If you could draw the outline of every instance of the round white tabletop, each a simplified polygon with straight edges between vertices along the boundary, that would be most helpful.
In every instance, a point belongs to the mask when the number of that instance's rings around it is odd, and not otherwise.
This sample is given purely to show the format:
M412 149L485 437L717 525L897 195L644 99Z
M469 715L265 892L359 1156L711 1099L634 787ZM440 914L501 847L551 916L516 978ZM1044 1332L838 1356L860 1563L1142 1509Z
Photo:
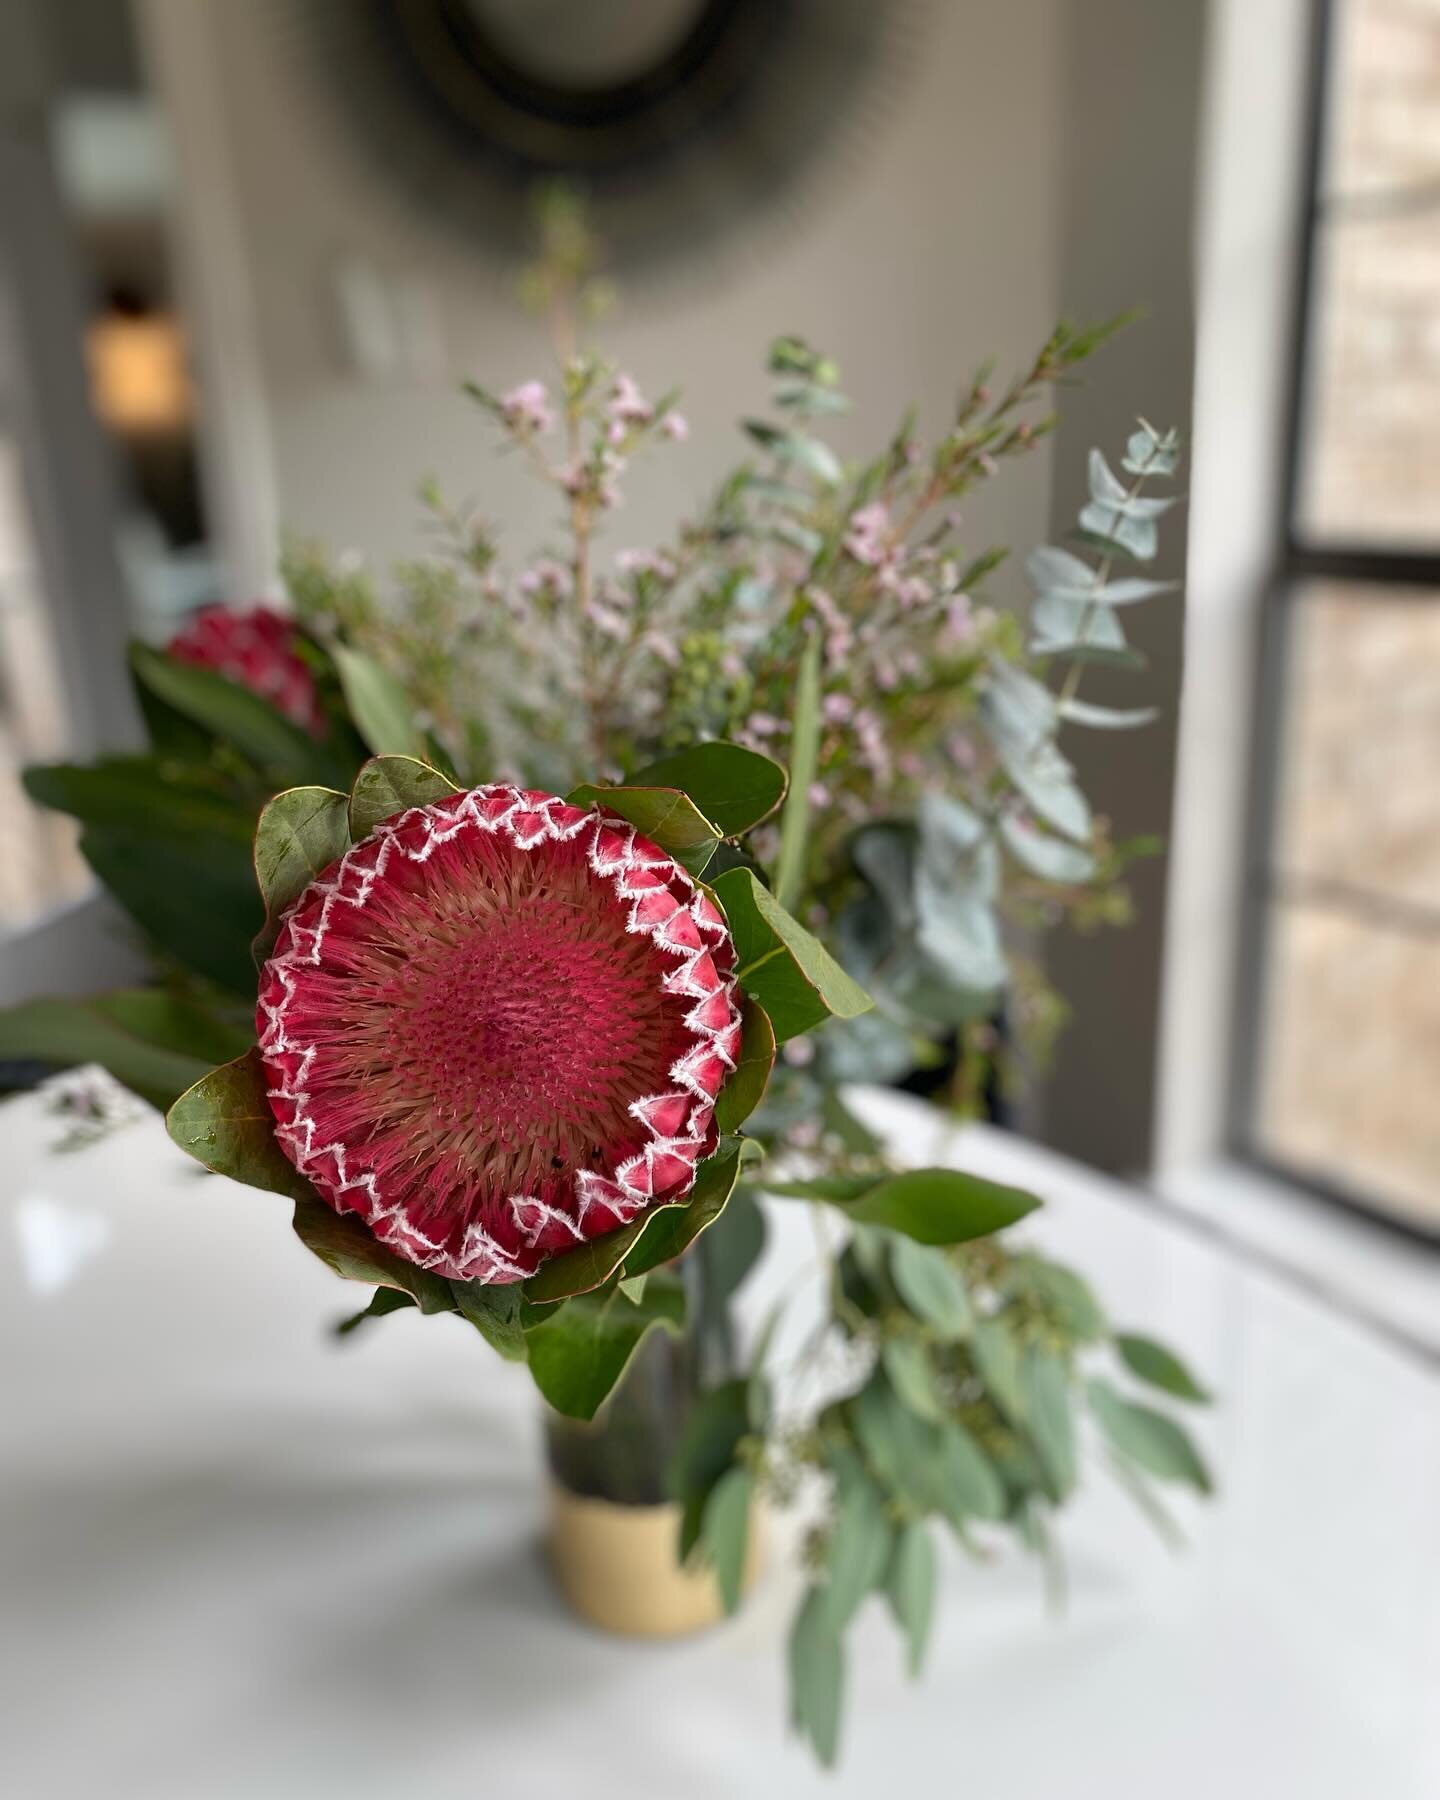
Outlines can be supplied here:
M500 1364L459 1320L401 1314L338 1344L326 1327L362 1301L293 1241L285 1202L194 1171L148 1117L89 1149L51 1155L57 1124L29 1097L0 1107L0 1793L22 1800L425 1800L515 1792L621 1800L943 1792L981 1800L1083 1799L1432 1800L1440 1791L1440 1383L1435 1368L1178 1224L1141 1195L991 1131L942 1140L931 1115L889 1096L869 1103L911 1160L950 1158L1046 1195L1031 1237L1085 1269L1117 1321L1170 1339L1223 1396L1198 1425L1222 1485L1216 1506L1184 1510L1189 1549L1172 1555L1097 1473L1064 1522L1072 1595L1062 1620L1046 1616L1035 1567L1007 1550L987 1569L951 1556L926 1676L908 1684L890 1620L873 1604L854 1631L841 1770L824 1778L786 1732L782 1646L796 1585L780 1558L741 1617L700 1638L663 1648L612 1641L575 1624L556 1597L539 1551L542 1485L537 1407L525 1371ZM810 1249L803 1209L776 1206L756 1311Z

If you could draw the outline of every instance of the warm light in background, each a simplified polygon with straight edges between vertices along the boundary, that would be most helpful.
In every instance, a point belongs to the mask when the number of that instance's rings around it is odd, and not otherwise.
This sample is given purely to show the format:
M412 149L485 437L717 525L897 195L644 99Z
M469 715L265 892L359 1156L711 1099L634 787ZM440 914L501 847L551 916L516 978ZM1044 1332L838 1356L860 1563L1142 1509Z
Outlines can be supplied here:
M97 319L88 332L87 349L93 400L97 414L108 427L121 435L171 435L186 431L192 419L192 395L182 335L173 316L157 313L133 315L111 310Z

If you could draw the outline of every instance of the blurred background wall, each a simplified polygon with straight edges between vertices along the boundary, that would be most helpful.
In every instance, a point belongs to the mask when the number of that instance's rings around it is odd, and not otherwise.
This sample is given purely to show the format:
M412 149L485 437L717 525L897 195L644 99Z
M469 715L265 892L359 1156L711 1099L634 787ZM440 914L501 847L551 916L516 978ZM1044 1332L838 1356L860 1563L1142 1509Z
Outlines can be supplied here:
M614 211L620 303L604 337L650 393L680 381L694 433L685 450L637 472L609 541L644 545L696 501L738 448L733 422L763 402L762 353L775 332L802 332L838 359L857 409L835 434L844 451L874 439L913 397L931 429L980 357L1022 362L1061 312L1082 320L1145 309L1065 402L1061 436L973 501L971 537L1029 548L1069 527L1091 443L1114 443L1138 412L1187 436L1191 503L1167 519L1159 574L1187 578L1186 605L1143 608L1133 621L1162 717L1144 740L1083 738L1081 777L1118 836L1156 832L1168 850L1133 871L1139 917L1128 932L1048 941L1050 971L1076 1012L1054 1068L1029 1094L1021 1123L1058 1146L1116 1170L1190 1166L1232 1151L1423 1225L1440 1205L1440 1147L1424 1120L1440 1049L1435 1030L1435 753L1440 737L1433 642L1440 491L1430 389L1440 338L1440 24L1434 0L962 0L734 0L779 46L753 70L757 116L725 116L674 177L641 180ZM514 296L521 253L513 206L435 127L449 100L409 87L360 26L379 17L478 20L559 73L595 57L623 74L701 13L701 0L597 0L581 14L557 0L11 0L0 12L0 272L0 833L17 849L0 863L0 996L92 984L123 952L101 925L65 828L26 807L16 773L27 759L124 742L132 727L118 661L126 628L160 639L197 603L269 595L282 529L385 560L419 548L417 481L432 474L529 550L544 540L547 498L514 462L496 460L460 380L507 387L542 367L546 349ZM1019 557L993 584L1007 604L1026 598ZM1094 698L1134 701L1099 673Z
M419 136L403 112L366 111L366 70L350 30L357 12L322 0L138 0L133 10L71 0L61 8L19 7L34 55L33 103L55 119L66 224L80 227L76 278L93 327L138 352L142 325L177 357L173 420L118 420L127 453L120 557L136 625L153 636L207 593L242 601L265 594L282 530L385 559L420 548L416 483L432 473L454 498L474 498L516 546L544 539L547 497L518 465L494 458L461 378L505 388L541 367L546 347L514 296L520 256L482 204L437 209L416 197ZM1025 362L1061 312L1090 321L1139 305L1147 315L1096 364L1095 387L1067 396L1067 431L973 502L973 542L1040 543L1073 514L1089 442L1122 434L1138 410L1188 430L1192 346L1191 234L1204 5L1157 9L1141 0L1013 0L1004 7L893 0L883 7L797 8L810 44L774 74L775 156L745 145L717 154L682 198L641 199L676 241L621 246L607 345L651 393L681 381L694 434L685 451L640 474L612 531L617 545L658 536L734 458L734 420L763 403L763 349L777 330L797 330L835 355L857 407L835 434L843 450L871 441L916 399L924 429L942 424L959 380L991 352L1003 370ZM1164 908L1163 866L1141 871L1141 923L1113 953L1053 948L1080 1012L1056 1074L1025 1101L1030 1128L1113 1168L1147 1160ZM1120 834L1165 826L1177 711L1180 613L1148 620L1155 696L1166 712L1144 758L1120 756L1085 772ZM1025 599L1019 557L994 588L1007 604ZM1167 534L1167 574L1184 570L1184 524ZM660 0L648 13L665 30L695 6ZM478 10L508 26L520 15L499 0ZM623 26L637 10L611 4L596 19Z
M1157 8L1140 0L1017 0L1003 7L898 1L865 51L876 64L839 81L833 102L851 112L815 166L781 196L754 195L738 228L720 203L713 232L659 267L617 268L622 302L605 335L648 392L682 381L695 436L686 454L636 481L615 541L644 542L700 494L732 457L734 418L762 401L762 348L777 329L797 330L835 355L858 405L837 436L857 447L916 397L924 427L941 424L957 380L985 353L1018 366L1061 313L1089 321L1141 306L1147 316L1099 361L1092 388L1067 397L1067 427L1055 448L975 500L975 538L1032 545L1073 517L1089 442L1121 437L1138 410L1188 431L1192 361L1191 246L1205 7ZM476 497L517 544L544 534L546 497L518 466L490 459L460 377L508 386L538 366L536 327L513 303L513 262L452 218L441 224L377 172L333 92L335 74L284 3L227 8L210 0L146 0L141 18L181 166L209 168L234 196L229 221L200 216L179 196L197 255L216 259L215 232L228 226L226 316L218 329L253 366L263 395L270 463L235 472L281 497L263 515L340 547L391 556L415 544L417 476L433 471L450 494ZM1058 977L1080 1014L1053 1078L1028 1101L1032 1126L1056 1144L1114 1168L1141 1166L1149 1154L1164 906L1163 863L1140 872L1140 922L1126 938L1054 945ZM1102 745L1085 772L1122 836L1151 828L1169 812L1182 615L1155 609L1145 644L1165 718L1143 759ZM1184 570L1184 524L1166 535L1167 574ZM997 591L1021 600L1019 561Z
M898 0L871 45L877 65L836 83L831 105L849 112L815 166L777 197L760 190L737 203L727 190L735 177L717 164L714 226L668 262L615 269L621 304L604 331L608 346L649 392L681 382L695 434L685 456L639 480L614 533L641 543L693 502L734 456L736 417L764 401L763 350L778 330L799 330L839 359L857 412L841 429L858 445L917 398L931 427L944 417L956 379L991 348L1007 363L1029 354L1052 323L1058 289L1066 0L1015 0L1001 8ZM513 298L517 259L497 246L484 220L437 219L380 172L333 88L346 75L296 23L297 7L277 0L236 8L211 0L147 0L141 11L152 64L173 107L178 161L228 169L237 262L251 289L253 336L282 518L290 527L383 557L414 545L416 480L432 470L452 493L476 495L517 544L546 529L545 497L518 467L492 459L473 407L456 389L464 375L505 386L544 364L544 339ZM1048 500L1045 466L995 493L985 529L1030 538L1043 529Z

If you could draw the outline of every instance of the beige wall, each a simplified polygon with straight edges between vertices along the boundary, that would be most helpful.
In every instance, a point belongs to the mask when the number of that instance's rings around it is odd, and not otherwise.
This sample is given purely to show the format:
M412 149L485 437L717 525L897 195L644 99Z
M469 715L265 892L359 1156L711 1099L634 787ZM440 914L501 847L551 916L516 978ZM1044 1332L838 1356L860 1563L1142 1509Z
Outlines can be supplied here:
M1057 275L1057 94L1061 0L897 5L895 62L837 160L797 208L722 246L711 265L660 285L634 286L607 337L612 350L653 390L680 379L695 434L687 447L637 474L612 539L619 546L660 533L737 453L730 422L764 402L761 355L778 330L806 333L839 358L859 415L849 428L878 439L910 397L922 398L927 422L941 423L956 377L988 350L1019 359L1053 323ZM462 375L504 384L536 371L544 350L485 248L442 235L385 187L314 94L292 23L297 0L263 0L242 7L213 0L151 0L146 13L152 52L171 88L186 87L178 165L225 150L239 225L238 257L253 291L253 324L281 517L288 526L379 555L413 548L415 481L432 470L455 496L472 495L505 524L518 553L547 528L546 502L516 466L492 461L482 420L454 390ZM333 281L337 268L352 258L417 284L434 310L445 362L433 379L368 381L346 368ZM1045 528L1048 467L1039 457L1022 478L1010 477L976 509L976 532L1031 541ZM219 106L197 106L186 56L208 54Z
M1077 0L1064 11L1066 46L1062 121L1060 296L1066 312L1099 317L1139 305L1145 316L1107 350L1094 376L1066 408L1070 427L1056 473L1052 532L1070 530L1085 492L1084 445L1121 443L1137 413L1161 427L1178 426L1186 447L1185 482L1193 472L1195 225L1201 88L1206 56L1207 6L1200 0ZM1137 915L1130 929L1086 935L1056 932L1047 945L1048 972L1075 1012L1041 1099L1037 1131L1046 1142L1099 1167L1130 1173L1152 1164L1168 863L1158 858L1133 865L1130 877ZM1172 841L1176 742L1179 726L1186 603L1159 599L1126 614L1126 632L1151 663L1144 677L1101 668L1085 673L1084 696L1106 705L1157 704L1162 717L1141 732L1071 731L1064 742L1097 813L1110 817L1116 839L1154 833ZM1154 574L1181 579L1187 574L1188 505L1165 516Z

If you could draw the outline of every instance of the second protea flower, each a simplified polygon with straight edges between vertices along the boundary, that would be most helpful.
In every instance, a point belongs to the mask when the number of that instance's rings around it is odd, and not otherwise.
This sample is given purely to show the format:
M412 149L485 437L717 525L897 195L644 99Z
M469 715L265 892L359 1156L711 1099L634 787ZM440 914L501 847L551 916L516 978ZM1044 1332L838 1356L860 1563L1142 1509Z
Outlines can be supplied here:
M297 648L302 641L293 621L268 606L258 606L244 612L209 605L192 616L167 646L167 655L178 661L213 670L268 701L293 723L317 737L323 734L325 722L315 677Z
M717 1140L713 1101L739 1055L733 948L721 913L672 858L616 816L510 786L486 786L398 814L308 886L288 914L260 983L257 1022L277 1140L286 1155L336 1211L358 1213L379 1240L409 1260L451 1278L503 1284L533 1273L546 1257L621 1226L647 1207L684 1198Z

